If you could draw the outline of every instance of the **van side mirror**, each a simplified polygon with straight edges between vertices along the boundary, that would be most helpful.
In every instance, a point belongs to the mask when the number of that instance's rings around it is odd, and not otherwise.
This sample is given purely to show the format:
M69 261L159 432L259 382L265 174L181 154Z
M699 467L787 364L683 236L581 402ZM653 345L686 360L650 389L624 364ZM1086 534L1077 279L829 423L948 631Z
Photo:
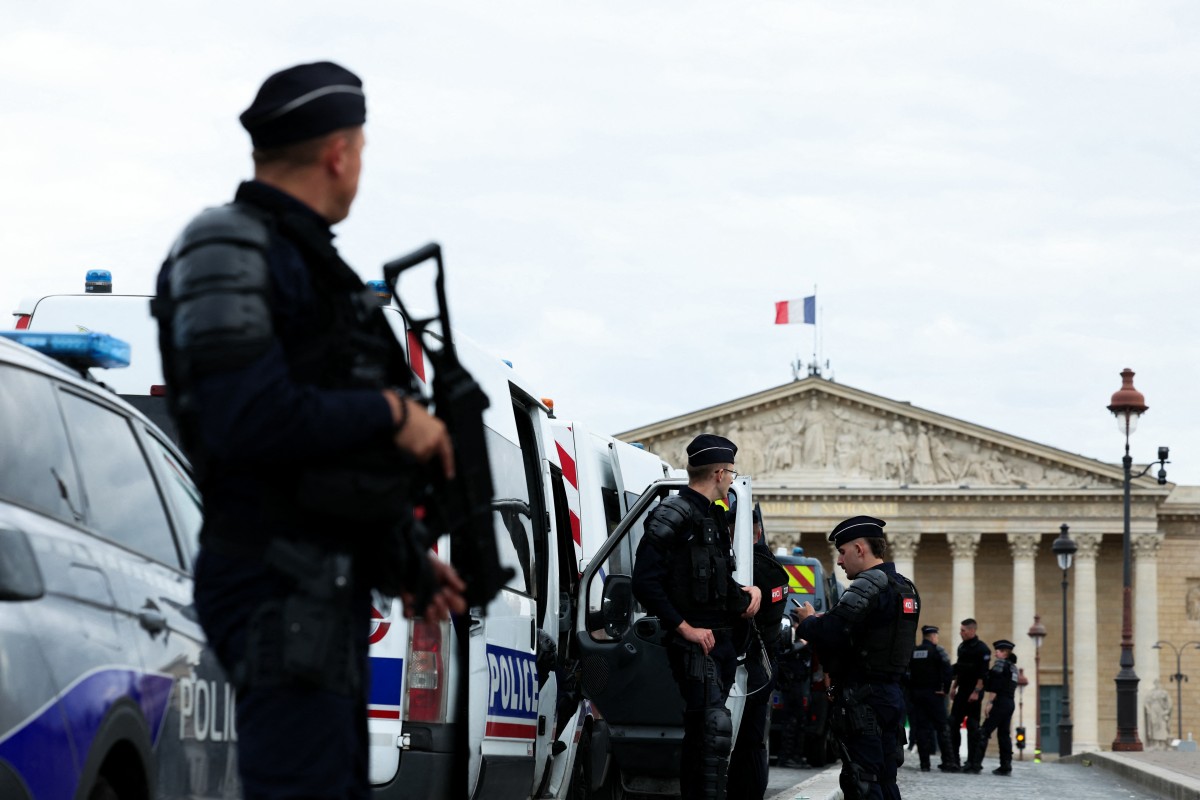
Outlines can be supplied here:
M606 633L613 638L620 638L629 627L633 606L632 577L625 575L609 575L605 581L602 598L601 613Z

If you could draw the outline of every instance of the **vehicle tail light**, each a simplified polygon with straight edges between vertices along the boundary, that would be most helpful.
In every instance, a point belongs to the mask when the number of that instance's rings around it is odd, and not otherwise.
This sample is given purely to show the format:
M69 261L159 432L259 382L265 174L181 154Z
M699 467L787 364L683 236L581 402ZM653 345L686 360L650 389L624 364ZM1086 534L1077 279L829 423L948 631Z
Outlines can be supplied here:
M31 322L31 315L27 314L17 314L16 327L17 330L27 330Z
M448 640L448 622L432 624L414 620L411 624L411 635L406 673L405 720L417 722L446 722L446 648Z

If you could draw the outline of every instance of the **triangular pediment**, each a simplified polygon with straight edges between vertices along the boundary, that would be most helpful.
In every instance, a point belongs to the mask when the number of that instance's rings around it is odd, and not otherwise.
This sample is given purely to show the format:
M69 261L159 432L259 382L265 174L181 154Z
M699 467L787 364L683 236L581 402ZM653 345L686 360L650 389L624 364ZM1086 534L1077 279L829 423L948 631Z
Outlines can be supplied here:
M825 486L850 489L924 488L1081 490L1120 488L1123 478L1121 468L819 378L808 378L620 434L616 438L639 442L679 467L686 462L685 446L701 431L725 435L739 446L737 461L740 470L754 477L756 486L784 485Z

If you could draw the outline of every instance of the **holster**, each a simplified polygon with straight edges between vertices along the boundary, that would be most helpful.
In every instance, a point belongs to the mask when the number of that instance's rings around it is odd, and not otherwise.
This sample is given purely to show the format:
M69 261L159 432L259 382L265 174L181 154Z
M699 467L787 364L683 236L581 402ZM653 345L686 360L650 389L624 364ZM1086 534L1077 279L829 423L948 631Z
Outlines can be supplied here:
M353 576L350 556L340 553L329 553L315 546L276 539L265 550L264 561L291 579L291 591L283 597L265 602L251 614L243 659L234 669L234 682L239 690L269 686L297 685L323 689L351 696L358 694L362 679L355 657L354 628L351 599Z
M832 690L832 705L830 711L830 728L838 738L865 735L879 735L881 732L875 712L864 700L871 690L868 685L858 687L839 687Z

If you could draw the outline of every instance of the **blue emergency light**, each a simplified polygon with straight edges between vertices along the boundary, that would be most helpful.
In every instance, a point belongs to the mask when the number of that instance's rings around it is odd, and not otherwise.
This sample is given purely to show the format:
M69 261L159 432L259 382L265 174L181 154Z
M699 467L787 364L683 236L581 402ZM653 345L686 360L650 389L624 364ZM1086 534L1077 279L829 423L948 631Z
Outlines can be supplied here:
M85 293L112 293L112 277L110 271L97 269L87 271L85 279Z
M371 280L366 282L366 286L378 299L381 305L386 305L390 303L392 296L387 284L384 280Z
M107 334L97 333L47 333L22 330L18 331L0 331L0 335L73 367L84 369L92 367L117 368L129 367L130 361L130 344Z

